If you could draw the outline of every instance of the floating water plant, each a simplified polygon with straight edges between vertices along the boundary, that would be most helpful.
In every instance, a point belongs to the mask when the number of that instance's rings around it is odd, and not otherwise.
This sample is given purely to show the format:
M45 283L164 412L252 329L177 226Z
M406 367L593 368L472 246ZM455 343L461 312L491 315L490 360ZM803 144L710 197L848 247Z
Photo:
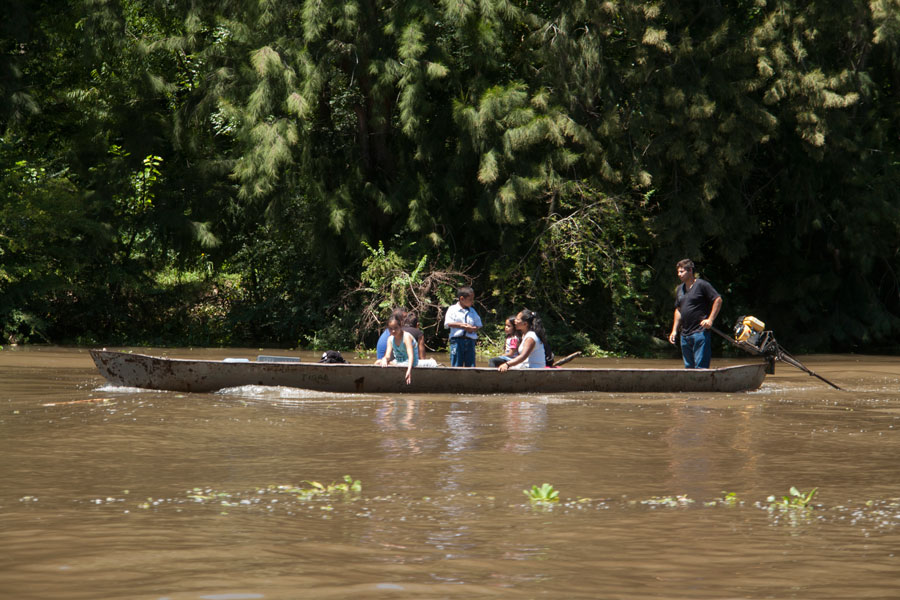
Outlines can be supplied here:
M530 490L523 490L523 492L533 504L541 504L548 505L556 503L559 501L559 495L558 491L554 489L552 485L548 483L544 483L539 487L534 484Z
M210 489L203 489L195 487L191 492L187 494L187 497L197 502L204 502L208 500L221 500L232 497L232 494L225 492L217 492ZM152 501L152 498L147 500Z
M302 485L281 485L271 484L264 488L257 488L251 492L238 492L220 491L209 488L196 487L186 492L184 498L166 499L147 498L145 502L138 504L138 508L148 509L170 504L195 503L210 505L215 504L227 507L249 506L262 507L271 510L279 506L297 506L291 500L296 500L304 503L313 500L357 500L362 490L362 483L345 474L342 481L326 484L316 481L304 481ZM321 510L332 510L332 507L325 507Z
M299 493L298 499L307 499L321 495L331 495L337 493L345 495L355 494L359 494L362 488L360 480L355 480L349 475L344 475L343 479L343 483L333 483L325 485L317 481L305 481L304 483L310 484L310 488L297 490Z
M723 497L721 501L725 504L731 506L736 505L739 501L737 494L734 492L727 492L723 490Z
M767 500L770 504L770 508L793 509L812 509L811 503L813 498L817 491L817 487L807 492L801 492L796 487L792 486L789 491L789 495L783 497L778 501L774 495L768 497Z
M703 506L712 507L722 505L732 507L744 504L740 501L736 493L732 492L722 491L723 497L709 501L703 501Z
M640 501L641 504L653 506L659 506L672 507L687 506L694 503L694 500L685 495L678 495L674 496L656 497Z

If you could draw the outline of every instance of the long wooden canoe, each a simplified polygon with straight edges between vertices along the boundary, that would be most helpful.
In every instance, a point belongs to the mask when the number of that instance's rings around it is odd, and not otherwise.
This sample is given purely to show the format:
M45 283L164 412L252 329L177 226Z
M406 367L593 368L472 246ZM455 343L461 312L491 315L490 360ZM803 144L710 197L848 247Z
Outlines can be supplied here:
M112 384L129 387L188 392L206 392L247 385L282 386L337 393L389 393L508 394L575 392L579 391L652 393L701 392L735 392L755 390L761 386L766 374L764 362L710 369L563 368L551 369L513 370L503 373L487 368L423 367L413 368L411 385L404 385L405 367L382 367L369 364L329 364L277 361L190 360L93 349L91 355L101 374Z

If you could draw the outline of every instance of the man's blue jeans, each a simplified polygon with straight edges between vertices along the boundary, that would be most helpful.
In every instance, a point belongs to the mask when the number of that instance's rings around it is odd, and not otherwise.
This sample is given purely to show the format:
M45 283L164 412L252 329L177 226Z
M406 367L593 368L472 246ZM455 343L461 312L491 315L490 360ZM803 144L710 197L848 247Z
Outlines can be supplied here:
M449 343L451 367L475 367L475 350L476 340L462 336L450 338Z
M685 368L709 368L711 357L711 334L710 330L702 330L686 336L681 334L681 347Z

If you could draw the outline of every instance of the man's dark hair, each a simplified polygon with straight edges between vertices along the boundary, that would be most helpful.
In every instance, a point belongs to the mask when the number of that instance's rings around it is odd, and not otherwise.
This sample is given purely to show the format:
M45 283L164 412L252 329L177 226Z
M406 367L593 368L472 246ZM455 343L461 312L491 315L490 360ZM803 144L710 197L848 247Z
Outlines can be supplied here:
M685 270L694 271L694 264L692 260L688 259L682 259L676 264L676 268L684 268Z

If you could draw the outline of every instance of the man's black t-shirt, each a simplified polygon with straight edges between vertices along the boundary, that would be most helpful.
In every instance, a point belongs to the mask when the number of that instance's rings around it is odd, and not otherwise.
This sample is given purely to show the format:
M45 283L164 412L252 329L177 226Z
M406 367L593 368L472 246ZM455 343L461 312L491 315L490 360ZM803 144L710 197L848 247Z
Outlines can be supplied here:
M681 313L681 335L690 335L700 330L700 322L708 317L711 311L714 300L721 295L707 281L697 278L690 289L686 291L685 284L678 285L675 307Z

